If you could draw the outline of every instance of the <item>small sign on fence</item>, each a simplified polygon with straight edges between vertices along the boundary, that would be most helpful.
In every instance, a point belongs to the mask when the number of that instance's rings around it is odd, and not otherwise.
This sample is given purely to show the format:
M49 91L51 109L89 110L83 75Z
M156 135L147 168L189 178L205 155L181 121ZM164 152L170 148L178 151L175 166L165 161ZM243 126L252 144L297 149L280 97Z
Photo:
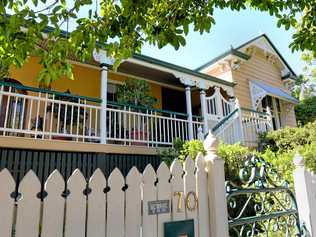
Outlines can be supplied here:
M162 214L171 212L170 211L170 204L169 200L159 200L155 201L152 201L148 202L148 214L151 215Z
M192 219L188 220L171 222L164 223L164 237L194 237L194 220Z

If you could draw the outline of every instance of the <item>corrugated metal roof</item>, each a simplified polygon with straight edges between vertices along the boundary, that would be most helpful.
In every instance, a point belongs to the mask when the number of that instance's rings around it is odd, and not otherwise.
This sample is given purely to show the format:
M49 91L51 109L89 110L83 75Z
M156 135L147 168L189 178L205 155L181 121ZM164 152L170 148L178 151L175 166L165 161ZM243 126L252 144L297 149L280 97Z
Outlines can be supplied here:
M262 82L256 81L250 81L253 83L257 86L258 86L265 91L270 95L278 98L281 99L291 102L296 104L300 102L295 98L286 92L279 88L271 86L271 85L266 84Z

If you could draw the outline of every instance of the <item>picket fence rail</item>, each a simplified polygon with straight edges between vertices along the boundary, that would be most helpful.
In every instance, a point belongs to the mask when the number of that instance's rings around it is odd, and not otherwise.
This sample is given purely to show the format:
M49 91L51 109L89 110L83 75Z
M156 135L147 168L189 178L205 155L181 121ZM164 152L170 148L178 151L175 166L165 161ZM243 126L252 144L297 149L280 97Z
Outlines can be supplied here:
M80 170L75 170L66 182L57 169L51 174L42 188L38 178L31 169L16 188L16 184L9 171L5 169L0 172L0 236L31 237L98 237L102 236L113 237L164 237L163 223L176 220L194 219L195 236L205 237L210 235L208 180L204 156L199 154L194 162L190 157L182 164L178 160L173 162L170 169L165 163L161 163L156 173L151 165L147 166L142 174L134 166L125 178L117 168L106 178L98 168L87 182ZM168 200L170 207L170 212L159 214L151 214L156 211L148 203L158 200ZM13 198L16 189L18 192L17 199Z

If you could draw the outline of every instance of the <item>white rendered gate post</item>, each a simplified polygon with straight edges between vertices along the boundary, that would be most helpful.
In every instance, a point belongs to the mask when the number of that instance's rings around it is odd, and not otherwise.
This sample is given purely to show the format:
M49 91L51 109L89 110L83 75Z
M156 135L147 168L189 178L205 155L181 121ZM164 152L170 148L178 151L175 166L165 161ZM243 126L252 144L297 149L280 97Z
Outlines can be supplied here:
M101 139L100 143L102 144L106 144L107 128L107 92L108 72L108 67L109 65L113 65L113 59L109 58L106 53L105 51L101 50L98 52L95 50L93 54L95 60L100 63L100 69L101 73L100 80L101 87L100 90L100 95L102 102L101 101L100 122L100 135Z
M207 153L205 157L206 166L208 173L208 187L209 205L210 227L211 237L229 237L228 228L228 215L227 206L225 185L224 162L221 158L217 156L216 152L218 147L219 142L215 136L210 132L204 142L204 148Z
M296 198L298 209L300 219L301 223L304 223L311 237L316 237L316 175L305 169L304 160L300 154L296 154L294 158L294 163L295 167L294 174L294 183Z

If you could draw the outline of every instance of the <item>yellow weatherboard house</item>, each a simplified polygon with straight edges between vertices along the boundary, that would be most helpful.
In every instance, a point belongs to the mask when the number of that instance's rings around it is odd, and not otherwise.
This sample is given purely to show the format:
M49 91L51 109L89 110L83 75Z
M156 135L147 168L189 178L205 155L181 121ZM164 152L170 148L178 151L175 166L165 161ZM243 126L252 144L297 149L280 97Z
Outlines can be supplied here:
M158 166L157 148L171 147L176 138L183 140L203 139L209 131L224 142L231 144L238 142L251 147L256 147L260 133L288 126L296 126L294 106L298 101L290 95L290 89L296 79L294 72L267 36L263 34L236 48L232 48L199 68L192 70L146 56L137 54L121 63L116 72L112 68L112 60L107 57L105 51L95 52L92 60L83 64L71 58L75 81L65 78L52 82L49 88L39 88L36 77L41 68L36 57L32 57L21 69L11 68L9 77L0 81L0 136L1 168L8 167L13 170L19 170L15 175L22 175L29 169L33 169L42 174L43 179L54 169L58 169L65 175L69 174L76 168L82 169L85 174L98 167L108 175L113 167L119 167L123 173L135 165L141 170L149 163Z

